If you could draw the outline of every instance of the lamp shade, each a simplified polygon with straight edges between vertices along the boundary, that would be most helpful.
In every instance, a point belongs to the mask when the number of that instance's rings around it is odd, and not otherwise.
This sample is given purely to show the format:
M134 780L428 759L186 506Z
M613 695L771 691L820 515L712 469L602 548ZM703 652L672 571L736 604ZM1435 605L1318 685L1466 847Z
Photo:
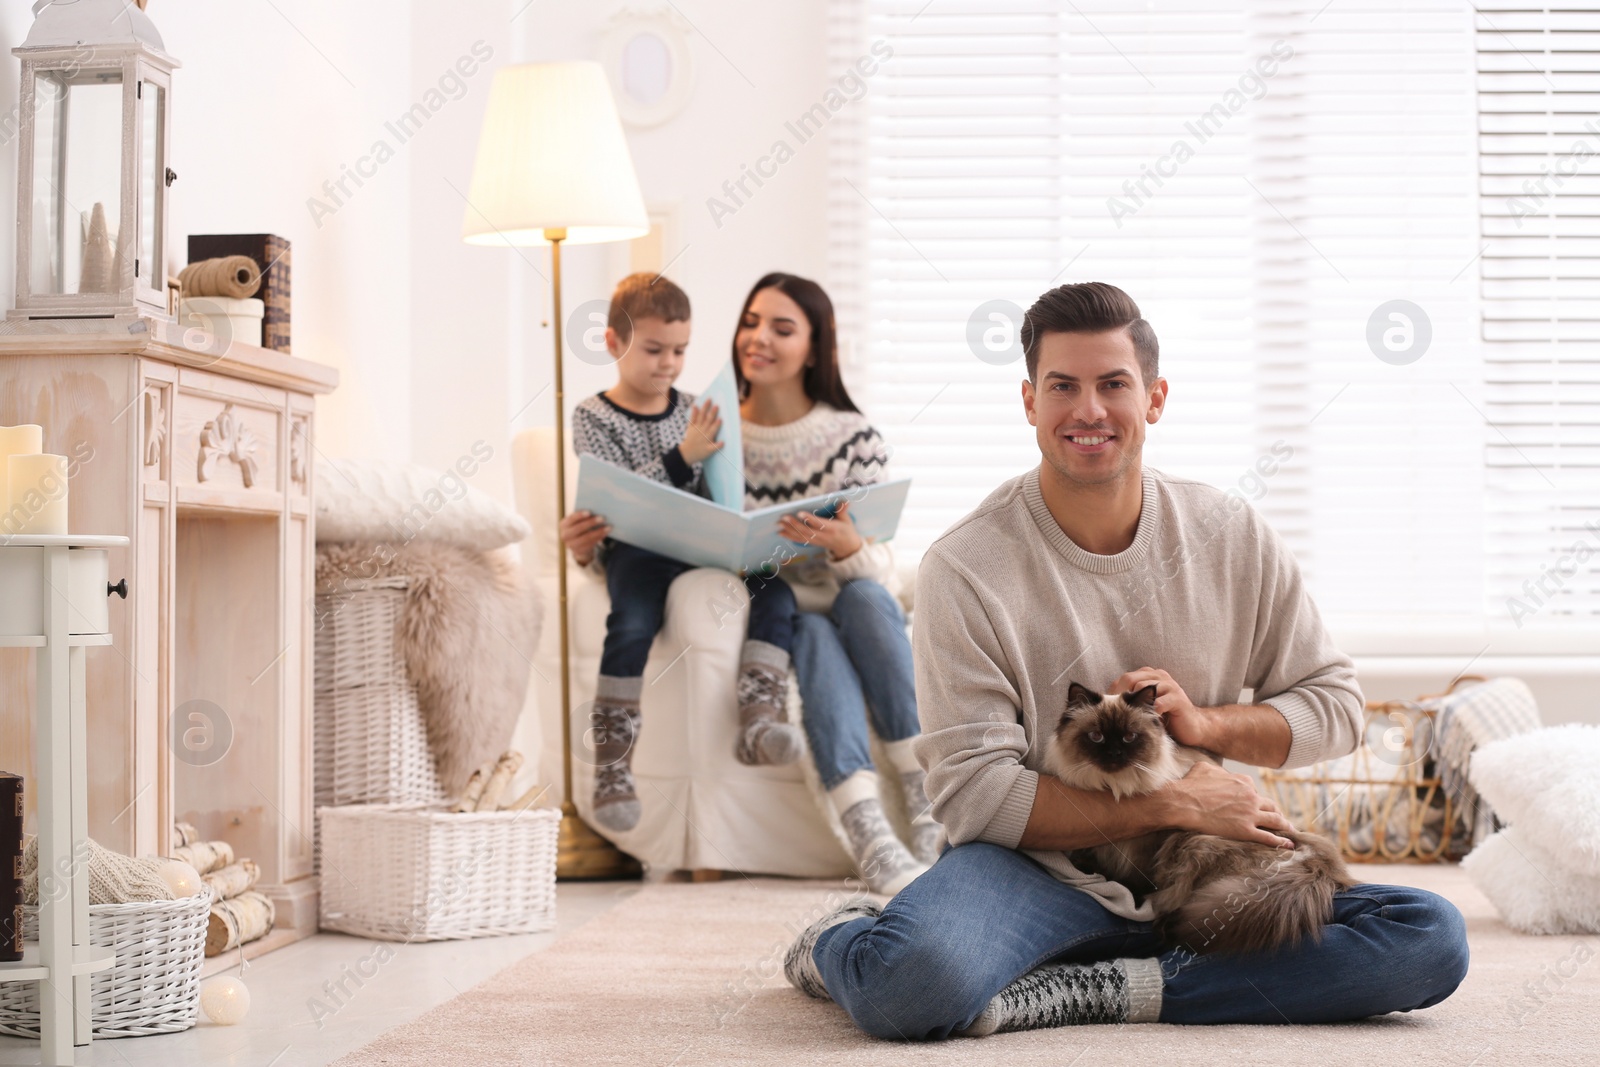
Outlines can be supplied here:
M636 238L649 232L648 216L603 68L594 61L512 65L497 71L482 128L463 228L463 240L474 245L534 245L548 243L545 230L564 230L567 244L595 243Z

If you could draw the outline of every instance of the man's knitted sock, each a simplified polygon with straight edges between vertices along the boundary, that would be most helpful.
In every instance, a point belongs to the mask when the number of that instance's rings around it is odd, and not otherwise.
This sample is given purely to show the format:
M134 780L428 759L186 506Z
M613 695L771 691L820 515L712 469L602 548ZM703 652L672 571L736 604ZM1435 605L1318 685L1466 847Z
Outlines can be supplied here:
M814 953L821 934L832 927L863 917L875 918L882 913L882 907L874 901L863 898L840 907L810 925L799 935L786 952L784 962L785 975L792 985L809 996L819 999L830 999L815 961Z
M925 773L912 752L914 737L886 743L885 748L890 762L897 772L905 799L910 828L909 849L918 861L930 865L938 859L941 828L933 816L925 788Z
M1161 1007L1162 979L1159 961L1154 958L1128 958L1089 964L1048 964L1019 977L997 994L966 1029L955 1031L955 1036L984 1036L995 1033L1084 1024L1158 1021Z
M748 640L743 645L737 691L741 731L735 754L740 762L750 765L781 765L796 762L802 753L801 731L797 726L788 722L786 718L790 659L788 651L764 641Z
M594 740L595 779L593 800L595 821L603 828L615 831L632 830L640 820L641 808L631 768L631 757L641 724L639 703L643 678L620 678L601 675L590 717L591 734Z
M871 769L861 769L828 792L829 801L838 815L850 842L852 856L872 892L892 897L927 870L927 865L918 862L895 835L884 813L879 797L878 777Z

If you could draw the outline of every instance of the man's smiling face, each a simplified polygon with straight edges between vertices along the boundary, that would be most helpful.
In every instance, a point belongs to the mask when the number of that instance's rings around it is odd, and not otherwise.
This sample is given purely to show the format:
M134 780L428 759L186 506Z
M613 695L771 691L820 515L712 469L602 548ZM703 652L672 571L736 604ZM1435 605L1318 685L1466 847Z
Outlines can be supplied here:
M1147 425L1157 422L1163 410L1167 389L1165 379L1157 378L1153 388L1142 384L1137 352L1126 328L1096 333L1045 332L1040 338L1035 382L1022 382L1023 399L1029 422L1035 427L1041 454L1064 482L1087 486L1117 482L1138 468Z

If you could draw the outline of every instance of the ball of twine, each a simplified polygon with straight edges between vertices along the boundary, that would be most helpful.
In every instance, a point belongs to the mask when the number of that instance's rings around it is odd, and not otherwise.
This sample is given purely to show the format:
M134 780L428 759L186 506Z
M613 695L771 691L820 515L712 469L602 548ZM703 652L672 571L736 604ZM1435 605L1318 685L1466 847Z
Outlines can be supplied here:
M190 264L181 271L179 275L183 296L208 296L242 299L254 296L261 284L261 271L255 260L248 256L238 255L205 260Z

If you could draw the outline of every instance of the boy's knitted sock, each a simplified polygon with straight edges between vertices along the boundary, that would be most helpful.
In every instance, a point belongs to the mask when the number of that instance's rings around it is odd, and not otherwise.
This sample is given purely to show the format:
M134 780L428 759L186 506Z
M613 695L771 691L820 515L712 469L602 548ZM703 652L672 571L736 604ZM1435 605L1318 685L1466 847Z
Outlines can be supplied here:
M1154 958L1128 958L1089 964L1048 964L1019 977L997 994L965 1030L955 1031L955 1036L985 1036L993 1033L1084 1024L1158 1021L1161 1007L1162 979L1159 961Z
M786 719L790 657L787 651L765 641L747 640L743 646L737 690L741 732L735 753L739 761L749 765L780 765L796 762L802 753L801 730Z
M632 830L639 821L641 809L631 768L631 758L641 725L639 703L643 678L620 678L601 675L590 715L595 745L594 817L601 827L615 831Z
M871 769L861 769L828 792L829 801L838 815L850 842L852 856L872 892L892 897L927 869L927 865L918 862L895 835L884 813L879 799L877 775Z
M905 801L910 827L910 838L907 843L912 853L919 862L932 865L938 859L941 828L933 816L925 788L925 773L912 752L915 737L885 743L888 758L898 775Z

